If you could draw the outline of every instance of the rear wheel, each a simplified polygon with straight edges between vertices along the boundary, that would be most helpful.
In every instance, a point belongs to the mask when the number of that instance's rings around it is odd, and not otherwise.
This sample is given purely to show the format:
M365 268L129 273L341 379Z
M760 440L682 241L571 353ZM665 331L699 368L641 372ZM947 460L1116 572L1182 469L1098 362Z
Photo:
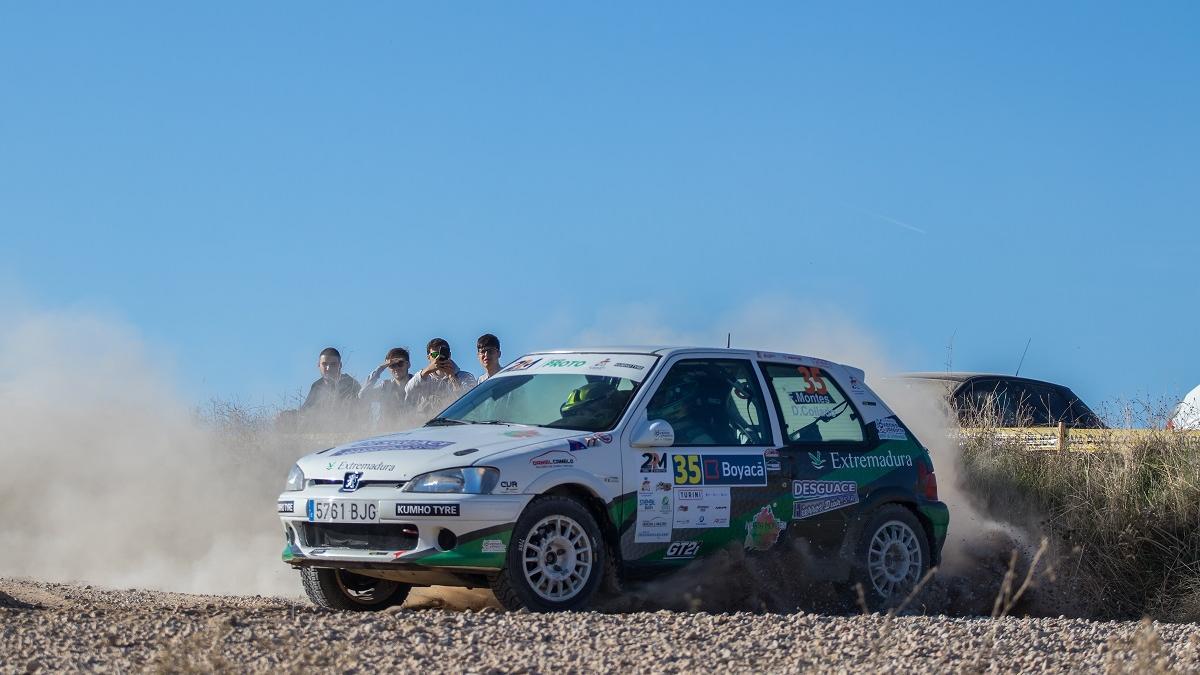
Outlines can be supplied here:
M606 573L605 567L609 559L598 525L589 510L576 500L564 497L544 497L531 504L517 521L507 555L505 568L492 581L492 589L499 601L509 610L526 609L540 612L582 609L589 603Z
M337 610L352 611L377 611L403 603L411 589L410 585L388 580L374 578L352 573L345 570L305 567L300 570L303 585L307 595L314 604L320 607Z
M875 511L862 528L856 552L853 581L862 585L863 596L870 609L881 610L899 606L920 582L928 571L930 563L929 545L919 521L908 509L896 504L888 504Z

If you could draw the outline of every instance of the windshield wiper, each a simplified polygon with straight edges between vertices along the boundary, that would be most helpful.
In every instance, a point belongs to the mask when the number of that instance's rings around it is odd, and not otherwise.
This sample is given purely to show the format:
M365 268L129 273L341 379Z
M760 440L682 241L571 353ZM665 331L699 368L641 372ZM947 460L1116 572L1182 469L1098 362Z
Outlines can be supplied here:
M467 423L460 420L443 417L437 417L428 421L424 426L443 426L462 425Z
M485 421L471 421L470 424L491 425L499 425L514 426L517 424L499 420L487 420Z

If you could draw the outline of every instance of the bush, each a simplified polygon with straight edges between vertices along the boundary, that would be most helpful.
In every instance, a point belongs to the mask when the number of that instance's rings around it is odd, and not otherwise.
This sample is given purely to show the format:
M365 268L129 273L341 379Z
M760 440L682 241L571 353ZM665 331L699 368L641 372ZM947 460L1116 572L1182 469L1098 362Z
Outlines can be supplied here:
M1108 430L1090 433L1087 450L1034 449L980 419L980 425L964 432L961 455L963 488L989 516L1023 527L1040 529L1057 551L1058 588L1069 595L1091 616L1109 618L1148 616L1163 620L1200 621L1200 435L1163 430Z

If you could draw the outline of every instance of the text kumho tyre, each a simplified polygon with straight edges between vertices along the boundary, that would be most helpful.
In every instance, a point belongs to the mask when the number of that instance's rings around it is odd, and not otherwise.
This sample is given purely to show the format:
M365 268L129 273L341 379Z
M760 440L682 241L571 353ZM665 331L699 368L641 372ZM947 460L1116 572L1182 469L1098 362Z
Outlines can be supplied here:
M900 606L926 574L930 565L930 549L924 530L915 516L906 508L897 504L886 504L870 514L859 533L859 539L855 550L854 565L851 584L861 583L865 602L871 610L884 610Z
M401 604L405 601L411 589L410 585L398 582L359 575L345 570L305 567L300 570L302 582L307 595L316 606L329 609L349 611L377 611Z
M597 523L586 507L576 500L564 497L543 497L531 503L517 521L506 557L505 567L491 582L492 589L500 603L510 610L526 609L538 612L575 610L586 607L595 594L605 573L605 566L609 558Z

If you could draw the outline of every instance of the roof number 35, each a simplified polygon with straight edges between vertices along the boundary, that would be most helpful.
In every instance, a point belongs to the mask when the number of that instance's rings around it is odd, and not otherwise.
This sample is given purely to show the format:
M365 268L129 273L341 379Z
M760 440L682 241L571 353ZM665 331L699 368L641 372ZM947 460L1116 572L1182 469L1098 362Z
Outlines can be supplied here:
M823 379L819 368L800 366L797 369L803 378L807 386L804 392L810 394L827 394L827 386Z

